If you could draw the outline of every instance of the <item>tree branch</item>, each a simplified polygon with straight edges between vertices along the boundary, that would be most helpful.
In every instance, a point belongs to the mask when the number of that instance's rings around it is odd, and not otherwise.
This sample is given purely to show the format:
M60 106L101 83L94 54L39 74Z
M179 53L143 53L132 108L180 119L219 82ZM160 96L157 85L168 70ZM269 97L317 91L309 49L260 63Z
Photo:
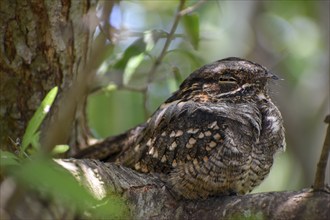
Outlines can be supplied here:
M64 160L57 160L57 162L72 173L77 179L91 191L96 198L103 199L109 194L113 193L110 189L120 194L126 199L130 209L131 218L136 219L326 219L330 214L330 194L323 191L313 191L309 189L305 189L300 191L284 192L272 192L246 195L242 196L232 196L216 197L205 200L180 200L176 199L160 180L156 176L143 174L122 166L111 163L103 163L99 161L85 159L83 160L68 159ZM2 216L9 216L13 219L24 219L28 218L43 219L44 217L62 219L71 216L71 218L75 215L74 211L68 207L64 207L59 203L54 202L45 204L38 194L26 190L24 199L18 201L14 210L10 205L10 200L4 198L10 198L11 187L16 187L12 179L7 179L1 186L1 203Z

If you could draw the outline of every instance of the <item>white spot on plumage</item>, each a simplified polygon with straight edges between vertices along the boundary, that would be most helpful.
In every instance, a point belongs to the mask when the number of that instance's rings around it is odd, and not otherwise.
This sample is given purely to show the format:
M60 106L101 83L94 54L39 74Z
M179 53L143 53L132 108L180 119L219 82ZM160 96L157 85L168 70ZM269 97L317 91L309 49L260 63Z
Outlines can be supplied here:
M216 140L219 140L221 137L222 136L218 133L217 133L212 137Z
M169 149L170 151L174 150L177 146L177 143L175 141L170 145Z
M270 123L270 125L273 132L278 132L280 129L281 128L278 118L274 116L269 116L265 119L268 120Z
M204 137L204 134L205 133L201 132L198 137L199 139L200 137L200 139Z
M213 148L217 145L216 142L212 141L209 143L209 147Z
M151 146L152 144L152 140L150 138L146 144L147 146Z
M167 159L165 155L164 154L162 158L161 159L162 164L163 163L166 162Z
M155 127L158 126L159 123L163 117L164 114L167 109L168 108L165 108L163 109L158 113L154 122L154 125Z
M213 129L219 129L218 124L217 126L217 121L216 121L212 122L212 123L208 125L208 128Z
M188 149L193 147L196 142L196 139L192 138L191 137L186 145L186 149L187 147Z
M149 150L148 154L153 155L151 154L155 154L154 153L155 148L153 147Z
M183 131L182 130L178 130L175 135L175 137L178 137L182 135L183 133Z
M134 149L137 153L138 152L140 148L140 144L139 144L135 146Z
M187 130L187 133L191 134L195 134L196 133L200 130L196 128L196 129L191 128Z
M176 167L177 165L177 161L174 159L172 162L172 167Z
M192 138L190 138L188 142L190 143L188 144L192 144L192 145L196 143L196 139Z
M154 158L158 158L158 150L156 148L155 151L152 156Z
M266 99L265 95L263 93L259 93L257 96L259 99L260 100Z
M140 170L141 168L140 162L137 162L134 166L136 170Z

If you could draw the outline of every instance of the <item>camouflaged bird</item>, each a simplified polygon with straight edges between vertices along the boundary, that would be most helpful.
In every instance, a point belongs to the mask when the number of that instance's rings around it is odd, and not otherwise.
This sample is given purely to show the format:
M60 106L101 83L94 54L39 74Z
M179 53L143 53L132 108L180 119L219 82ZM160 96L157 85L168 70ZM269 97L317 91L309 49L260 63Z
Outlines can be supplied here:
M82 156L107 160L115 158L116 162L132 168L143 173L158 173L174 192L187 199L197 199L212 196L248 193L263 180L270 171L275 153L285 149L285 141L282 117L278 109L269 98L267 86L268 81L279 79L264 67L256 63L239 58L231 57L206 65L195 71L183 82L178 90L156 110L146 123L138 126L121 135L106 140L109 145L95 146L82 153ZM120 153L114 157L110 155L110 151Z

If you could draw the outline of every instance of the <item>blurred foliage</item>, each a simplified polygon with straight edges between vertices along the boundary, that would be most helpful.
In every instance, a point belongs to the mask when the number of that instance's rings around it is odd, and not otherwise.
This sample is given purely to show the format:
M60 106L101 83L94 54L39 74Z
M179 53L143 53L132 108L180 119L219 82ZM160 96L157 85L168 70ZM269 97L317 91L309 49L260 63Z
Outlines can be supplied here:
M166 1L166 3L157 1L120 1L112 9L109 22L114 31L108 35L111 52L100 68L98 78L102 88L88 97L88 112L89 124L95 136L101 138L120 133L146 120L145 115L149 115L178 88L179 83L196 69L205 64L226 57L235 56L249 59L264 65L284 79L271 86L273 99L280 109L285 121L287 144L287 151L276 158L274 166L269 177L256 191L285 190L311 186L325 133L324 118L329 109L329 1L207 1L182 17L169 45L159 65L157 61L161 54L173 24L179 1ZM185 7L195 6L199 1L186 1ZM105 34L97 30L95 37ZM151 71L156 62L157 66L155 73Z
M30 144L35 148L33 149L38 149L40 148L39 139L39 128L42 122L49 111L52 104L56 97L58 91L58 87L54 87L54 88L50 90L37 109L33 116L30 120L28 124L22 140L22 145L20 149L20 156L22 157L24 153Z
M113 218L121 218L128 217L127 208L123 199L115 195L109 195L101 201L96 198L74 178L70 172L55 162L50 158L41 153L39 138L39 128L50 108L57 94L58 88L54 86L48 93L39 106L29 122L23 137L22 144L18 143L16 145L17 149L16 154L6 151L0 150L0 178L7 176L13 177L22 189L32 189L41 194L41 198L50 198L55 201L60 201L62 205L76 210L80 213L88 214L96 218L112 217ZM56 145L51 154L61 154L68 150L70 146L64 145Z

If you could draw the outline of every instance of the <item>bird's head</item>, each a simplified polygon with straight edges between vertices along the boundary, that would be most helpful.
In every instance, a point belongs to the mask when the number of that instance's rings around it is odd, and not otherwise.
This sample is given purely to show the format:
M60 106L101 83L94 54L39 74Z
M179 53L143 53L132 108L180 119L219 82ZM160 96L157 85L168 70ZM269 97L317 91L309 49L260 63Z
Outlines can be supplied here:
M267 81L271 79L278 79L278 77L270 72L264 67L256 63L244 59L233 57L222 59L206 65L198 69L188 76L181 85L179 90L175 94L177 98L186 99L192 98L199 95L204 95L206 100L208 95L213 100L229 97L246 95L251 96L261 92L267 95Z

